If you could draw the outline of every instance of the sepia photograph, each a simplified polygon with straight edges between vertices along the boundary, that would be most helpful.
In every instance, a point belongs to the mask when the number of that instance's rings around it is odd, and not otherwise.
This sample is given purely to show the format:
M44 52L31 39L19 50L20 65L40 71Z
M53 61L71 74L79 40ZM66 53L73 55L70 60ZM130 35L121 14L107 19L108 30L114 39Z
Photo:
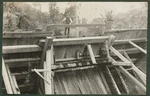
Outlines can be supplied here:
M147 95L146 81L147 73L147 36L148 14L148 2L3 2L3 16L2 47L2 85L1 90L2 94L53 94L57 95L62 94L95 94L136 95Z

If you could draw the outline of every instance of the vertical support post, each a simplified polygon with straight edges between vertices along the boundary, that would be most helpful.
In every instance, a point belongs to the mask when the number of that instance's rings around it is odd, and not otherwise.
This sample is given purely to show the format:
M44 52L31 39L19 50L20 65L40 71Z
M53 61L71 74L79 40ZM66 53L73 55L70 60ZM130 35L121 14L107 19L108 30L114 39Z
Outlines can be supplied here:
M2 74L4 82L6 88L7 94L13 94L13 91L11 87L11 83L10 83L8 75L5 64L3 58L2 59Z
M45 66L47 70L51 70L52 66L52 64L54 64L53 52L53 48L52 41L51 42L51 46L48 50L47 48L46 55L46 59ZM46 80L51 84L45 83L45 94L52 94L52 71L46 71L45 75L47 76L45 76Z

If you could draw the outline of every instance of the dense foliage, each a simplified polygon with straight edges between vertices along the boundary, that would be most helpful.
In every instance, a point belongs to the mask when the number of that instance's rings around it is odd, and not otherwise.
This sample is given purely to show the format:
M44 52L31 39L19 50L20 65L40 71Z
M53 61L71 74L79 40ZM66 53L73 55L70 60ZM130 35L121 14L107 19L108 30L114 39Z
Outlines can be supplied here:
M82 18L82 20L79 20L79 15L77 18L76 11L77 6L74 4L69 4L68 2L69 7L66 8L64 13L61 13L59 8L57 5L57 3L53 2L49 3L49 11L47 14L45 11L45 13L41 11L41 4L39 3L33 3L31 4L19 2L5 2L3 3L4 9L3 7L4 12L3 27L4 32L6 31L10 31L12 32L18 30L36 30L34 29L39 28L43 29L46 28L47 24L62 24L62 19L67 15L65 14L69 14L73 21L73 24L77 24L75 23L77 22L81 24L87 24L87 18ZM143 7L139 9L132 9L129 11L125 13L120 13L116 15L114 15L112 11L109 11L104 14L106 15L100 15L99 18L96 18L90 23L95 24L103 23L107 24L110 20L112 25L108 25L113 29L121 29L140 28L146 28L147 26L147 5L143 5Z

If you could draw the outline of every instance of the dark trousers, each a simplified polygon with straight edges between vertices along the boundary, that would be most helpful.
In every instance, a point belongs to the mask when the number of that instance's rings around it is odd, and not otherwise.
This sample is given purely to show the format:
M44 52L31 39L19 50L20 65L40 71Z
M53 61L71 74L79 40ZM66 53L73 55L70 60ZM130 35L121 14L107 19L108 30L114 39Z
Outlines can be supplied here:
M65 35L69 35L70 31L70 27L65 27ZM68 31L68 32L67 33L67 31Z

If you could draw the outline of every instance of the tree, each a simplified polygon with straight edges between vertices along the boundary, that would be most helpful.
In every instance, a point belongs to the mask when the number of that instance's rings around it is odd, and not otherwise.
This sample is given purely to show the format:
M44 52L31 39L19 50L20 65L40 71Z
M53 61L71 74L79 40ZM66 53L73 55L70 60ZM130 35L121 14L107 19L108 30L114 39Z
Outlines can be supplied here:
M87 19L86 18L82 18L82 24L87 24Z
M147 28L147 8L146 6L142 6L142 8L135 8L125 13L116 14L118 15L116 17L115 15L114 21L113 28L118 29L126 29L141 28Z
M36 8L41 11L41 4L39 2L35 2L31 4Z
M57 6L56 2L52 2L50 3L49 4L49 9L50 19L51 21L50 22L54 24L55 24L61 20L58 19L61 19L57 16L59 16L60 12L58 7Z

